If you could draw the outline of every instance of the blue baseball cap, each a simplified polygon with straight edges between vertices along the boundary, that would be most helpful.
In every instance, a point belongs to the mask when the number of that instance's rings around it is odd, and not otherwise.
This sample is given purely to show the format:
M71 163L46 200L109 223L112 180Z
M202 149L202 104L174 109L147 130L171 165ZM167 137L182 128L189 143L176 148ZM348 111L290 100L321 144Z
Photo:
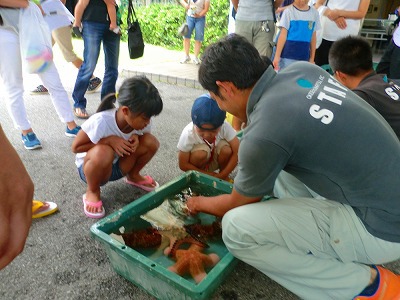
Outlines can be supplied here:
M211 98L209 94L203 94L196 99L193 104L191 113L191 117L194 124L201 129L206 130L208 129L201 127L205 124L210 124L214 127L207 130L213 130L218 128L222 126L226 117L226 112L221 110L218 106L217 102Z

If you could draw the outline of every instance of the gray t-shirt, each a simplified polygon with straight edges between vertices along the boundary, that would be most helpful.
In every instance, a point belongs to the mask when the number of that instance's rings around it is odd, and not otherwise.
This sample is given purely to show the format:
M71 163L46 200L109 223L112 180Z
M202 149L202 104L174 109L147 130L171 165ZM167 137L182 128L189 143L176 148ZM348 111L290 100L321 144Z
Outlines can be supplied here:
M400 143L393 131L381 115L374 110L370 105L339 83L319 67L305 62L297 62L277 74L269 67L255 86L250 96L247 108L248 124L244 132L239 150L239 163L234 185L236 190L242 195L253 197L271 194L276 178L282 169L296 177L314 191L325 198L352 206L370 233L379 238L394 242L400 242Z
M354 92L366 101L380 113L394 130L394 131L400 140L400 82L396 83L387 78L385 74L377 74L374 72L365 77L353 91Z
M275 0L239 0L238 8L236 16L236 20L247 21L257 21L274 20L273 11L272 6Z

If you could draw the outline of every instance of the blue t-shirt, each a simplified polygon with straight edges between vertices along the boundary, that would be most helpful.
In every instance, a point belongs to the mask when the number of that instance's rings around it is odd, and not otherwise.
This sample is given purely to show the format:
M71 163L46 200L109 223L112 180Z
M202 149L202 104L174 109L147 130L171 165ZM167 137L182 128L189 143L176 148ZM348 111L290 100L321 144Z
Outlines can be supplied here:
M318 11L312 7L310 7L306 10L299 10L293 4L284 10L280 22L280 27L285 27L288 31L287 38L281 56L283 58L308 61L310 57L310 45L312 36L315 31L320 29L320 19Z

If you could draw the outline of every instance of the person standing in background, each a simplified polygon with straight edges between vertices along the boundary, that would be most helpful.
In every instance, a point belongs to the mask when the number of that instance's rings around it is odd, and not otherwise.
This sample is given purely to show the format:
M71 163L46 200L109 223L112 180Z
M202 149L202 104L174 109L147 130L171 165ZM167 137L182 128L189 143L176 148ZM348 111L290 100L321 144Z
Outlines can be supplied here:
M21 137L25 148L29 150L37 149L42 147L41 143L34 132L28 119L23 96L24 92L22 66L22 59L20 49L20 31L24 29L20 27L20 11L24 9L30 9L33 15L38 19L43 17L39 8L32 2L20 0L16 1L11 1L1 0L0 15L2 18L2 25L0 25L0 76L4 83L6 103L8 111L16 128L21 131ZM42 81L49 87L53 104L61 121L66 124L65 135L69 137L75 137L81 128L75 123L67 93L62 84L57 70L52 60L47 69L38 74Z
M105 72L102 85L100 99L102 99L107 95L116 91L115 85L118 77L118 66L120 39L120 35L109 30L110 26L110 22L106 4L115 4L115 0L90 0L84 12L82 20L82 35L84 43L84 60L82 65L79 70L72 95L74 102L74 113L78 118L87 119L89 115L86 110L87 101L85 97L86 90L89 87L90 79L96 67L100 51L101 44L103 44L104 57L105 61Z
M361 28L361 21L366 15L370 2L370 0L316 0L315 7L319 11L321 18L322 40L321 44L316 51L315 63L320 66L328 64L328 56L330 47L337 39L350 35L358 35Z
M395 12L398 17L394 24L395 29L393 33L393 36L387 47L376 68L377 73L382 73L387 74L389 78L394 79L400 79L400 31L398 26L400 19L399 13L400 7L398 7Z
M232 2L230 0L230 4L228 14L228 34L236 32L235 31L235 27L236 11L234 7L233 6Z
M70 62L78 69L80 68L83 62L81 58L78 57L73 48L71 30L71 26L65 26L52 30L52 44L58 43L57 44L66 62ZM93 93L100 87L102 82L101 79L92 75L87 89L87 93ZM31 94L35 95L42 94L48 94L48 90L45 86L41 84L31 91ZM59 0L66 6L66 0ZM72 5L69 2L68 5Z
M236 11L235 33L245 37L257 49L261 56L266 56L271 59L273 45L273 39L275 32L275 24L276 20L275 13L276 8L280 7L283 1L284 0L231 0L232 3Z
M308 0L295 0L293 4L287 7L283 12L279 23L280 31L273 62L275 70L278 71L297 61L307 61L314 63L316 44L316 30L320 30L320 23L318 11L308 5Z
M204 40L204 32L206 20L206 15L210 7L210 0L181 0L180 3L186 10L186 20L189 29L188 32L184 37L183 42L185 57L180 63L187 63L191 61L190 54L190 41L193 30L195 30L195 37L194 54L193 63L199 66L200 62L199 56L203 40Z

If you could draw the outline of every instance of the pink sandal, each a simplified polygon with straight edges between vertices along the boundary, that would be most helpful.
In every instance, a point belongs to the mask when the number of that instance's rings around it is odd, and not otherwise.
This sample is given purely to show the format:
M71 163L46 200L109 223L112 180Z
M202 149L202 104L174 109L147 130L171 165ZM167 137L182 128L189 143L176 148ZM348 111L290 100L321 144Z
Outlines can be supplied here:
M147 175L143 177L145 178L145 180L137 182L134 182L127 179L127 177L124 178L125 182L128 184L132 185L149 192L149 191L153 191L155 189L159 187L159 185L151 176ZM152 184L154 184L154 186L148 186Z
M93 218L98 219L96 218L101 218L105 216L105 210L103 206L102 205L102 201L95 202L91 202L87 201L86 196L86 194L84 194L82 198L84 206L84 212L87 217ZM89 206L97 208L102 208L102 211L100 212L95 212L97 213L90 212L87 210L87 206Z

